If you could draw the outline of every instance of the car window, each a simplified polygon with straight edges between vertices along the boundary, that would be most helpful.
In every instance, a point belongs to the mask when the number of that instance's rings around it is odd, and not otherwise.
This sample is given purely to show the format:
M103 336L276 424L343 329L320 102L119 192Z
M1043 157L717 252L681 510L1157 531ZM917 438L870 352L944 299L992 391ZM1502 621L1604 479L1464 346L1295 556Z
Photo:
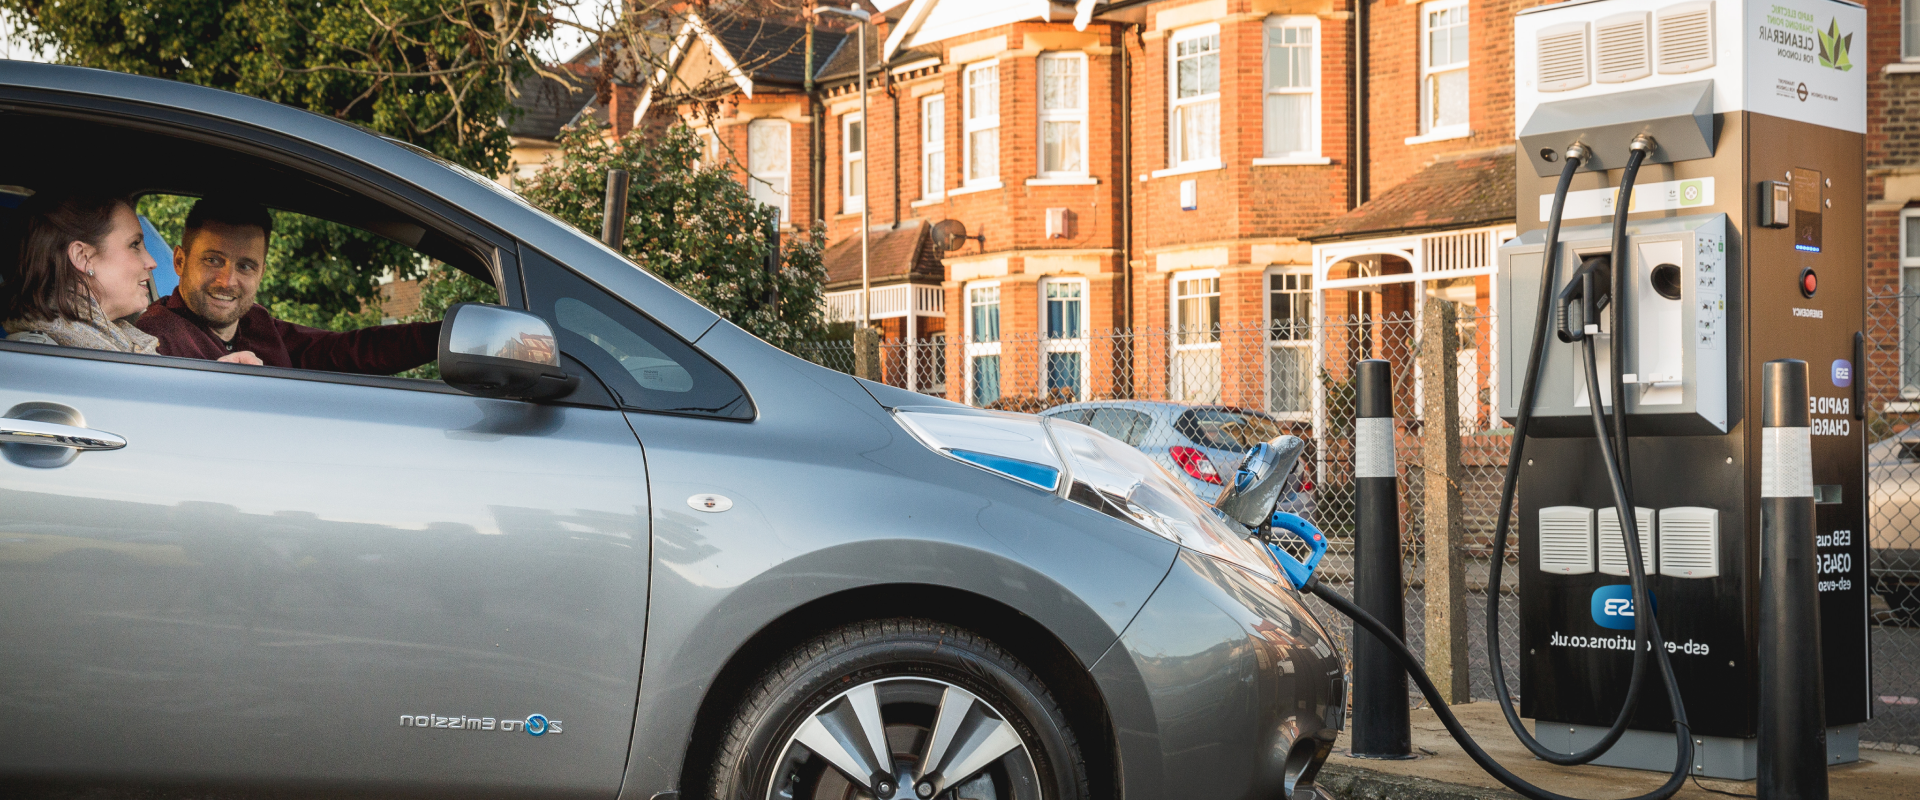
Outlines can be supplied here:
M563 352L585 365L613 391L623 407L638 410L738 419L753 419L753 407L743 388L723 368L649 318L533 250L522 249L522 259L533 311L553 321Z
M1151 425L1151 417L1144 413L1128 409L1116 408L1096 408L1084 422L1090 426L1131 446L1139 447Z
M1194 409L1183 412L1174 423L1175 431L1205 447L1224 450L1243 451L1260 442L1266 441L1285 433L1277 422L1266 417L1227 409Z
M1091 410L1082 408L1076 409L1053 409L1043 412L1043 416L1079 423L1086 423Z

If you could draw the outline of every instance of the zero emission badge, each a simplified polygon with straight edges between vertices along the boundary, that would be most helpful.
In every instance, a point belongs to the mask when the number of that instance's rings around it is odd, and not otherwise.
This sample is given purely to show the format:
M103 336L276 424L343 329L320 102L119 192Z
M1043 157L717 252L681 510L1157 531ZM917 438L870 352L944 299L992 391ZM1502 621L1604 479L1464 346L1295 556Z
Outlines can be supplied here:
M534 737L539 737L549 734L562 734L563 720L550 719L544 715L536 713L521 719L469 716L411 715L400 715L400 727L431 728L452 730L522 732Z

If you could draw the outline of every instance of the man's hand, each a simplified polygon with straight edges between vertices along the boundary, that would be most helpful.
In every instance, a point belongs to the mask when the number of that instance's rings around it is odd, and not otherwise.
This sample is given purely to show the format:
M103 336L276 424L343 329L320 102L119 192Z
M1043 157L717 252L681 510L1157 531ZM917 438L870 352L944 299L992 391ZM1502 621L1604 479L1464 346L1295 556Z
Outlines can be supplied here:
M263 361L259 358L251 351L238 351L217 359L220 362L260 366L264 365Z

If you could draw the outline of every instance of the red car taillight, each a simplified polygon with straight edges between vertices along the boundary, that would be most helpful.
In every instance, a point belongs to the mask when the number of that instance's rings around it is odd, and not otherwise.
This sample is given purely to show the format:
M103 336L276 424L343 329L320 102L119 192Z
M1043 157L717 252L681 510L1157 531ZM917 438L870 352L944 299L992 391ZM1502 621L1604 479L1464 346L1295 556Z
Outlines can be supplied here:
M1170 447L1170 455L1187 474L1195 479L1214 484L1221 484L1222 480L1217 470L1208 458L1198 450L1182 446Z

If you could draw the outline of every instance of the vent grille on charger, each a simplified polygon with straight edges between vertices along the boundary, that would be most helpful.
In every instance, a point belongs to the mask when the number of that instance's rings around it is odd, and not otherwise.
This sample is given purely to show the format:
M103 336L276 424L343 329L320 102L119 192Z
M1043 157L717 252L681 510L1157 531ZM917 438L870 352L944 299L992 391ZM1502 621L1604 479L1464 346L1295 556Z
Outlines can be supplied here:
M1651 75L1651 39L1648 15L1644 12L1631 12L1607 17L1596 22L1597 62L1597 81L1601 83L1621 83L1640 79Z
M1597 513L1598 555L1598 572L1609 575L1624 576L1629 574L1628 560L1618 512L1610 507ZM1652 509L1637 507L1635 513L1639 542L1645 574L1653 574L1656 570L1654 539L1654 518Z
M1656 13L1658 69L1661 74L1683 74L1711 68L1715 64L1713 22L1713 5L1710 1L1683 3L1661 9Z
M1566 91L1588 85L1591 81L1590 76L1587 24L1583 22L1571 22L1547 27L1539 32L1537 39L1538 61L1538 90L1544 92Z
M1658 533L1660 574L1680 578L1711 578L1719 575L1718 549L1718 522L1719 512L1715 509L1696 507L1675 507L1661 510L1658 515L1659 527Z
M1540 509L1538 530L1539 538L1540 569L1544 572L1565 575L1589 574L1594 571L1594 510L1582 507L1560 506Z

